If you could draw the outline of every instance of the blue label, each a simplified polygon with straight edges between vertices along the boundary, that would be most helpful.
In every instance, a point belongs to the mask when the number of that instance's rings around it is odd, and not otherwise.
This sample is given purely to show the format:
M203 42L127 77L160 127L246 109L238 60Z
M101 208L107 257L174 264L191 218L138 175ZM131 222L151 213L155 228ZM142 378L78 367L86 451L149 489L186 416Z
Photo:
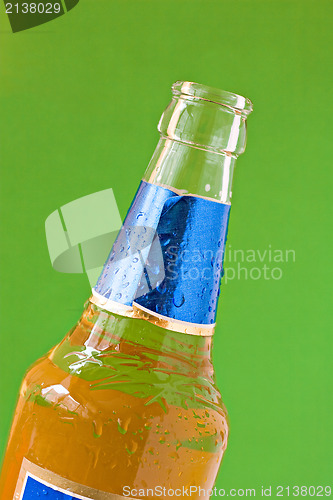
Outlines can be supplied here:
M58 491L49 486L42 483L35 479L28 475L22 498L22 500L36 500L37 498L41 500L45 499L46 500L76 500L81 497L74 496L70 493L66 493Z
M220 285L230 206L217 202L193 196L183 196L162 187L142 182L95 288L96 292L107 298L126 305L132 305L133 301L151 311L173 319L205 325L215 323L216 311Z
M157 239L156 230L164 204L170 197L176 196L175 192L142 181L126 217L122 228L113 246L102 272L94 290L106 298L125 305L131 305L138 295L149 291L148 282L145 288L138 291L139 284L145 268L145 263L152 246L156 247ZM164 277L162 266L160 266L160 271ZM153 276L150 281L154 281Z

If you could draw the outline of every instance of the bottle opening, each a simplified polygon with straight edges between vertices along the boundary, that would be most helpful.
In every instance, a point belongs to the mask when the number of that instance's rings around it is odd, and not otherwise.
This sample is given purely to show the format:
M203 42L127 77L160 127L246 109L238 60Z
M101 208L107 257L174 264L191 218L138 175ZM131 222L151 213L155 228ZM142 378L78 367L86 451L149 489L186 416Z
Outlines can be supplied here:
M251 100L240 95L208 86L188 81L178 81L173 84L172 89L173 95L178 96L176 97L191 98L197 100L203 100L224 106L230 108L243 114L248 115L253 111L253 105Z

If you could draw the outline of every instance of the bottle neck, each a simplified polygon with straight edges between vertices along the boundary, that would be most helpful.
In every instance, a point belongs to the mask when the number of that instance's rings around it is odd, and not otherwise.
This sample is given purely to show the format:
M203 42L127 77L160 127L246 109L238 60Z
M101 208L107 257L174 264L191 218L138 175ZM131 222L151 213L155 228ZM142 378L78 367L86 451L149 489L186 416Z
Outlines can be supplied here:
M108 311L146 320L168 330L206 336L213 335L229 216L232 178L235 161L235 156L215 152L171 139L162 137L158 145L107 262L93 292L92 302Z
M93 374L95 380L104 378L108 373L108 359L120 358L126 356L127 360L132 359L134 364L138 359L145 369L159 369L194 377L201 375L209 378L213 378L213 369L211 359L212 338L188 335L163 329L145 321L140 321L107 312L93 304L88 303L78 323L69 333L62 343L53 350L50 355L51 360L65 371L86 378L82 370L87 371L87 376L91 377ZM124 365L124 371L129 368ZM93 369L94 373L90 373Z
M192 82L177 82L173 87L173 98L163 113L158 128L161 137L126 219L94 290L92 302L113 313L144 319L151 323L172 331L207 336L212 335L215 321L229 217L233 173L236 159L244 150L246 139L246 118L252 109L252 103L241 96L199 85Z
M143 179L147 182L176 190L180 194L184 194L198 196L227 204L231 203L233 173L236 161L236 157L230 154L214 152L185 143L179 142L170 138L161 137L146 171Z

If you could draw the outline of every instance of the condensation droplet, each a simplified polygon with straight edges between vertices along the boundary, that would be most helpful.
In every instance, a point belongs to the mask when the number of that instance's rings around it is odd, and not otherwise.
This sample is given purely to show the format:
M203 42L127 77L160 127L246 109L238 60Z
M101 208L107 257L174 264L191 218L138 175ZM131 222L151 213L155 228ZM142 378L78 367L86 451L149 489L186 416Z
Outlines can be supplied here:
M138 445L136 441L132 441L131 445L130 447L126 446L125 447L128 454L131 455L135 453L137 451Z
M117 427L118 431L122 434L126 434L127 430L124 429L121 425L119 419L118 420Z
M177 291L176 291L173 298L173 304L177 307L179 308L180 307L185 303L185 298L183 293L177 293Z

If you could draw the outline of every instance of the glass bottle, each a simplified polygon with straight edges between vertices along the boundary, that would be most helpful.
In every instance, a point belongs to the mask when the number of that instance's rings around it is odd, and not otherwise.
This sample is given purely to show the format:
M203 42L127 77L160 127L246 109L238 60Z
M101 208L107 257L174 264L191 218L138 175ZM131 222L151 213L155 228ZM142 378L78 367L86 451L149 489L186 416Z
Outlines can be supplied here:
M59 499L83 498L106 499L141 496L164 498L175 496L200 498L199 487L207 492L212 489L227 443L228 429L227 414L215 382L211 357L212 343L230 206L232 179L236 159L245 149L247 115L252 111L252 103L244 97L190 82L177 82L172 86L173 96L158 125L160 140L101 275L79 321L59 344L29 369L22 384L2 470L0 489L0 500L33 498L38 494Z

